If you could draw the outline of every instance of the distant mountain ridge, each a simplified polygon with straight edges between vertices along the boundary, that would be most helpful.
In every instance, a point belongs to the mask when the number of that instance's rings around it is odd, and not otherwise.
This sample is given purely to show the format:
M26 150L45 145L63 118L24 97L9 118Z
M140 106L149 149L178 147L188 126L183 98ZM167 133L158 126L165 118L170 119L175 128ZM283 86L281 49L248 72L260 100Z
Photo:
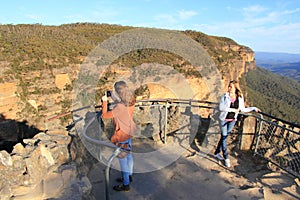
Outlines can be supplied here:
M263 52L255 52L256 65L264 68L269 70L274 73L291 78L299 82L300 84L300 54L279 53Z
M256 51L255 54L255 58L257 61L257 63L267 63L265 62L277 64L280 63L289 63L300 62L300 54L282 53L268 52L264 52Z

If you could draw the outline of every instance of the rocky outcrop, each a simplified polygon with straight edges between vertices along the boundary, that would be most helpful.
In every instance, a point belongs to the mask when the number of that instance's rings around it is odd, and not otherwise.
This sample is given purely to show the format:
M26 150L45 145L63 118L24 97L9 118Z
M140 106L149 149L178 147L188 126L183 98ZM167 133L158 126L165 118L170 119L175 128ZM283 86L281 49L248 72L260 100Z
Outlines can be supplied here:
M70 85L71 85L71 82L68 74L57 74L55 77L55 83L56 87L62 90L65 86Z
M225 84L226 86L229 80L238 80L243 74L247 72L251 69L255 69L256 63L254 56L254 52L248 47L237 45L229 45L222 48L228 55L233 57L230 59L223 59L225 60L219 64L224 68L223 77ZM232 52L235 52L233 53L237 55L235 57ZM222 55L220 55L221 57L222 59Z
M80 168L76 161L77 155L79 152L81 158L85 157L85 151L83 147L81 147L74 135L58 134L53 135L41 132L33 137L32 139L24 139L23 144L19 143L15 145L11 155L5 151L0 151L0 188L1 200L18 199L48 199L52 198L67 199L80 199L84 197L88 200L91 190L91 185L89 181L86 177L87 172L83 172L85 168ZM82 165L84 163L81 159ZM78 198L73 197L78 196Z

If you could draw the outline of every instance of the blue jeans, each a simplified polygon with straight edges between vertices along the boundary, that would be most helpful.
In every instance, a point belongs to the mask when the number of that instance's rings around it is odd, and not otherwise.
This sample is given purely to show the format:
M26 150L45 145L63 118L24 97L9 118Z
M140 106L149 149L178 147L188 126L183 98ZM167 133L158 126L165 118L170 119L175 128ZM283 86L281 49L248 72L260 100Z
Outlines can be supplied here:
M121 170L121 172L123 180L123 184L125 185L129 185L130 183L129 176L133 174L133 157L131 153L129 153L123 158L119 158L119 162ZM132 139L130 139L120 143L128 143L130 147L129 147L131 151L132 143Z
M221 132L221 137L219 141L216 149L214 154L216 155L222 151L224 159L228 159L227 142L227 137L232 130L236 122L237 121L220 121L219 124Z

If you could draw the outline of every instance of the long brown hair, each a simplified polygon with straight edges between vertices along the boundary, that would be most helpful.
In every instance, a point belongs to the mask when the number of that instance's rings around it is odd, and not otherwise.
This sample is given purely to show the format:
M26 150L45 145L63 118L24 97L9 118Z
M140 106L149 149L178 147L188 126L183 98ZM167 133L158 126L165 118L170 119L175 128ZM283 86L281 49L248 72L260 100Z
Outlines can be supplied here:
M231 84L233 84L236 90L235 92L238 97L242 97L243 95L238 83L236 80L233 80L229 82L228 86Z
M132 106L134 105L136 100L134 94L128 87L125 81L119 81L114 84L114 88L117 93L119 97L121 102L125 104L127 106Z

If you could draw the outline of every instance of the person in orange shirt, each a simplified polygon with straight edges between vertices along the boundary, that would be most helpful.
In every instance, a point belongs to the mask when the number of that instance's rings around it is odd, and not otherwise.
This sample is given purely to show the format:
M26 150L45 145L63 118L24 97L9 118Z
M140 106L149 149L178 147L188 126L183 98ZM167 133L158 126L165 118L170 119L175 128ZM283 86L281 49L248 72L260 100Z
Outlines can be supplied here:
M102 118L112 118L114 126L114 133L110 139L112 143L128 151L126 152L122 152L118 155L121 172L122 177L118 180L122 182L122 183L113 187L114 190L119 191L130 191L130 182L132 182L133 166L133 158L130 152L132 148L132 138L136 130L136 125L133 119L134 108L136 99L133 93L124 81L119 81L114 84L114 89L111 93L111 97L114 102L114 107L109 112L108 108L107 97L106 93L102 98Z

